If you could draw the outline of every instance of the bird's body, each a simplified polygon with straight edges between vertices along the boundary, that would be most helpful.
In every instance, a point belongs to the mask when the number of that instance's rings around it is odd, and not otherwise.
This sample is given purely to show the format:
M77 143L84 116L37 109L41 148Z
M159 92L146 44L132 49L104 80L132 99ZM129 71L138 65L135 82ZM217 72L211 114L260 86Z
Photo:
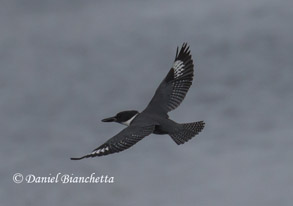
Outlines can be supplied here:
M118 113L116 116L101 120L104 122L117 122L128 126L119 133L94 150L90 153L80 158L70 158L73 160L77 160L85 158L106 155L122 151L132 146L145 137L153 133L161 135L164 134L168 134L178 145L186 142L199 133L204 127L205 123L202 121L190 123L180 124L170 119L167 113L177 108L184 99L192 83L194 74L193 63L189 48L185 42L178 53L178 47L173 65L173 66L156 91L154 96L146 108L140 113L135 110L126 111Z
M143 111L142 113L138 113L138 114L133 121L131 125L155 125L153 133L156 134L168 134L174 132L174 130L180 125L175 122L171 120L168 118L162 117L158 115L153 115Z

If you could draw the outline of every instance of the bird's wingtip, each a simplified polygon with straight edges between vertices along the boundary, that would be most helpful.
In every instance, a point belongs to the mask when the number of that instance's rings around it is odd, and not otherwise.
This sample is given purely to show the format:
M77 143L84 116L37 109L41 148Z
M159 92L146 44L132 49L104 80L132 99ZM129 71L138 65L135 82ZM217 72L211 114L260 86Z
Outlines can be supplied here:
M87 156L82 156L84 157L74 158L69 158L72 160L80 160L85 158Z

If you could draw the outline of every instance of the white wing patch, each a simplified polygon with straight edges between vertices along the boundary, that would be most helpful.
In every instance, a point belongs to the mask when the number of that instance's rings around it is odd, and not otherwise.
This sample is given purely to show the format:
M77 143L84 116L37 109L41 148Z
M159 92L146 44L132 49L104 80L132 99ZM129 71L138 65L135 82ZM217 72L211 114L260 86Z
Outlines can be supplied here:
M174 71L174 77L175 79L179 77L183 74L185 64L184 66L183 61L178 60L176 61L175 61L173 65Z
M102 148L95 151L90 154L94 155L97 154L104 153L104 152L109 150L109 147L104 147L106 148Z

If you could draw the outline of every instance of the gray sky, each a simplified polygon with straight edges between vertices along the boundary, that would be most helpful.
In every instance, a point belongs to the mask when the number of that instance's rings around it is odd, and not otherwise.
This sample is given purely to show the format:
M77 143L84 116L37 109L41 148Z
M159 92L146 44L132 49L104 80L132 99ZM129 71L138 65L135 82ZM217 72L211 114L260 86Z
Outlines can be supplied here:
M124 1L114 3L107 1L65 1L3 0L0 9L0 128L2 141L0 150L2 166L1 173L0 205L118 205L136 206L163 205L240 206L255 205L259 206L292 205L293 200L292 129L293 114L292 109L293 50L292 1L286 0L279 1L259 0L237 1L228 0L220 1ZM94 149L125 127L121 125L101 123L101 119L111 116L122 110L132 109L143 110L150 100L160 82L170 69L176 50L184 42L189 42L195 65L195 76L194 83L181 106L169 115L178 122L206 121L206 127L201 134L182 146L176 146L169 136L149 136L130 149L117 154L80 161L70 161L69 157L82 155ZM27 175L54 176L58 173L80 176L99 175L115 176L114 184L43 184L13 183L12 176L17 172Z

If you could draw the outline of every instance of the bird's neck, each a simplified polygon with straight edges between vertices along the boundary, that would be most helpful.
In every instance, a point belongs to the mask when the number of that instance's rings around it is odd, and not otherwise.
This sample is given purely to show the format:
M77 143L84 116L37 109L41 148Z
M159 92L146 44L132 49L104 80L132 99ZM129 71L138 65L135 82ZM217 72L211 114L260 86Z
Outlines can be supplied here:
M121 124L128 126L131 124L134 119L139 113L138 113L133 116L133 117L126 121L125 122L121 122Z

